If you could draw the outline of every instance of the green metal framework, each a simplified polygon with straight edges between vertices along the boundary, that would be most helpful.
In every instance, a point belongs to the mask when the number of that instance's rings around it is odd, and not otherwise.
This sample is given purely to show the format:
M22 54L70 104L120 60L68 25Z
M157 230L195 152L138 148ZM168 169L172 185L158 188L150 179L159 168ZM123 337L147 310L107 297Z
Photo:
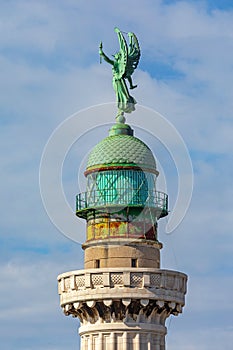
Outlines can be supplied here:
M89 192L92 198L92 193L96 198L96 193L99 198L103 198L103 201L109 203L122 204L120 203L136 204L145 202L148 196L148 191L155 189L155 179L154 175L150 173L146 173L140 170L115 170L102 171L95 173L89 174L87 178L87 192Z
M155 185L156 176L151 173L144 172L141 170L110 170L106 171L102 171L90 174L87 177L87 191L79 194L76 197L76 212L78 216L83 217L87 216L84 212L93 209L99 209L102 207L112 207L116 206L127 207L145 207L157 209L160 213L159 217L166 216L168 213L168 197L165 193L157 191Z

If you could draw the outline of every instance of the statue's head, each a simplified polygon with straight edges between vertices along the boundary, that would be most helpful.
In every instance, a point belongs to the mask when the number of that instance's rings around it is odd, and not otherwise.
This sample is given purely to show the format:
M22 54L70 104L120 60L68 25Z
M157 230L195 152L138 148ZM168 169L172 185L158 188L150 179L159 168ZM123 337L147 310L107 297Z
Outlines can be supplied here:
M119 52L114 55L112 56L117 60L119 60L121 57L121 53Z

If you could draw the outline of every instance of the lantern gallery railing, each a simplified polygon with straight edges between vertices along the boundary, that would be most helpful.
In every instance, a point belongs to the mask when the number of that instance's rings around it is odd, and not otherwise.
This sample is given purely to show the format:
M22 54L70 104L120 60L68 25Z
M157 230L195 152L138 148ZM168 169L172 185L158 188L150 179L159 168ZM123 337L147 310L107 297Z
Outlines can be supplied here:
M118 188L116 193L112 193L111 190L106 190L85 192L81 193L76 196L76 213L89 209L93 209L101 207L113 206L132 207L136 206L141 207L155 208L161 212L160 216L164 216L168 214L168 196L164 192L156 191L151 192L149 191L141 192L132 194L132 192L128 191L124 188Z

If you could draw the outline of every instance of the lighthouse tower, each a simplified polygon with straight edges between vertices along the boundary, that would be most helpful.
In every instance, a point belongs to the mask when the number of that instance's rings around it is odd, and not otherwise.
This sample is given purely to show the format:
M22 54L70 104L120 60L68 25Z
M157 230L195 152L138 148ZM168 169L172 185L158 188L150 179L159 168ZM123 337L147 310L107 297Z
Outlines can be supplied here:
M82 244L85 254L84 269L64 273L58 276L58 282L61 306L65 314L77 317L80 321L79 333L81 338L81 350L165 350L165 336L167 331L165 321L171 315L179 315L185 303L185 299L187 276L180 272L160 269L160 250L163 245L159 242L157 232L158 220L168 215L168 198L167 194L157 191L156 180L158 173L154 156L148 146L134 135L132 128L122 119L118 118L116 123L112 126L107 137L98 143L89 155L85 172L86 180L86 192L77 194L76 200L76 215L86 221L86 241Z
M113 85L116 95L118 110L116 122L111 128L107 137L96 145L89 155L85 172L86 180L86 192L77 194L76 203L76 215L86 221L86 240L83 244L85 255L83 270L67 272L58 276L58 282L61 306L65 314L79 318L81 325L79 329L82 350L165 350L166 320L170 315L179 315L185 302L187 276L179 272L160 269L160 250L162 246L158 239L157 230L158 220L168 215L168 199L167 194L157 191L156 180L158 173L154 156L146 144L134 136L132 128L125 123L124 113L132 113L135 109L136 100L130 95L126 82L127 79L131 90L136 88L131 77L138 64L140 57L140 49L136 34L128 32L129 46L122 32L115 28L119 40L120 50L112 60L103 51L103 45L101 41L99 48L100 57L112 66L113 76Z

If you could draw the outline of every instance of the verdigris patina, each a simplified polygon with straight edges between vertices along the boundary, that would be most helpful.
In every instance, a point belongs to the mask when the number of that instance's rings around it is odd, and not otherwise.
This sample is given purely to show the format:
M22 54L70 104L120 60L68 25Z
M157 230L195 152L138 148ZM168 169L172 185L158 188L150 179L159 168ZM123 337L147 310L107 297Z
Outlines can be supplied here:
M118 112L116 118L119 122L125 122L124 113L130 113L135 110L136 101L129 93L128 88L126 84L126 79L128 80L130 89L133 89L137 87L137 85L133 85L132 79L132 75L134 71L137 67L140 57L140 49L139 44L137 38L135 34L131 32L128 33L129 43L129 47L121 31L117 28L115 28L115 32L117 33L119 41L120 47L120 51L114 55L114 59L110 59L102 50L103 47L102 42L100 43L99 50L100 57L103 57L105 61L112 65L113 75L113 87L116 94L116 98L118 106Z

